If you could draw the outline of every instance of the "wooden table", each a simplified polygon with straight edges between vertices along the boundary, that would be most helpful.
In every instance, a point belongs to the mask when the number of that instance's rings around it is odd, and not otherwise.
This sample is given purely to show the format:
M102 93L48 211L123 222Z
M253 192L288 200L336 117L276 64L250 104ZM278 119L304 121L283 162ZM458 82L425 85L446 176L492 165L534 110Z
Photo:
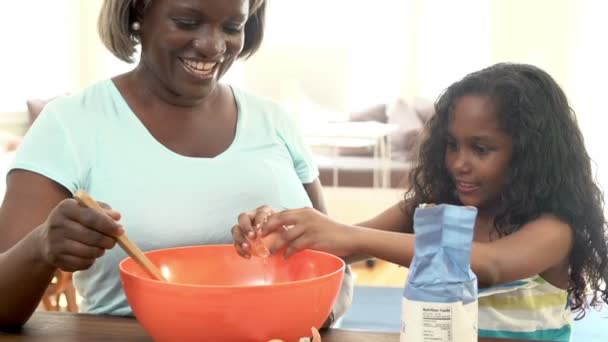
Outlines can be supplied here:
M87 342L100 341L153 341L136 320L132 318L78 314L50 312L39 311L35 313L24 327L19 332L11 333L0 332L0 341L63 341L67 342L74 341L83 341ZM399 333L360 332L335 329L330 329L322 333L322 342L340 342L344 341L355 342L371 341L378 342L394 342L399 341Z

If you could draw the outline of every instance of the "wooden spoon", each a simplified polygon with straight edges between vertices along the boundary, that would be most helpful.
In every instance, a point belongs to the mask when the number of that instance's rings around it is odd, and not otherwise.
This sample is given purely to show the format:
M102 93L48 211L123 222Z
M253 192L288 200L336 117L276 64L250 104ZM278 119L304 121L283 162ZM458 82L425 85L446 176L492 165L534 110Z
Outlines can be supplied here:
M165 281L165 280L160 271L143 253L132 241L128 239L127 234L125 233L114 237L122 249L141 266L146 273L153 279L161 281ZM105 210L84 190L78 190L74 195L74 197L81 206L88 207L104 214L106 214Z

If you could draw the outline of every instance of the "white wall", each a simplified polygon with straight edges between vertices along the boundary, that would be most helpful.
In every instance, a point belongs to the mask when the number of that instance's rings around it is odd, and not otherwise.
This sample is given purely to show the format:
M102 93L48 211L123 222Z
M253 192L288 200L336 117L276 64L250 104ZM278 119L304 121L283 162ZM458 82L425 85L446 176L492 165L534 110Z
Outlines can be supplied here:
M571 40L572 44L569 48L570 63L568 89L573 108L577 113L585 138L588 149L597 166L597 176L604 189L608 191L608 157L606 153L607 119L608 112L606 102L606 83L608 79L608 50L605 45L608 37L608 22L605 17L608 12L608 3L603 1L587 0L582 0L579 5L573 9L576 20L571 33Z
M0 124L3 129L19 132L25 128L27 118L25 100L35 98L49 98L65 93L75 92L96 81L128 70L131 66L117 60L102 45L97 34L97 16L103 0L18 0L5 3L0 13L0 37L3 47L0 51Z
M51 1L37 0L18 0L4 3L0 12L0 40L2 44L2 49L0 53L0 74L2 78L0 82L0 112L15 112L25 109L25 96L45 97L77 88L78 82L77 74L72 71L79 69L78 47L72 44L78 37L79 21L79 0L55 0Z
M580 38L575 33L584 11L595 11L604 5L602 1L554 0L379 0L372 2L357 0L311 0L304 2L297 0L269 1L268 32L261 52L243 65L240 79L243 84L261 94L276 99L281 99L293 92L295 87L321 105L336 111L356 110L401 97L407 100L422 97L433 100L450 84L470 72L497 62L510 61L536 64L550 72L567 91L573 87L572 74L574 67L571 52ZM596 39L602 39L603 31L592 32Z

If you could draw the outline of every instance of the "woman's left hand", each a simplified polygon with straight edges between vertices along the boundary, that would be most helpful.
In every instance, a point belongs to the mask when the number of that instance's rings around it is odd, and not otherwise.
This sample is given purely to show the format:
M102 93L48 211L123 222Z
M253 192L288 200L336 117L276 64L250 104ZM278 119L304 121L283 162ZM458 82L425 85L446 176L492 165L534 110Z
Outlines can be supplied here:
M261 236L264 237L275 232L280 234L280 238L276 240L270 248L271 255L275 253L282 248L286 248L285 253L286 258L303 249L313 249L330 253L339 256L345 256L353 253L353 242L350 235L354 229L334 221L322 213L312 208L303 208L301 209L292 209L286 210L270 215L265 223L261 225Z
M264 256L259 254L264 254L264 251L259 251L256 249L266 249L265 245L260 245L261 241L259 239L258 234L260 227L267 219L271 215L276 212L269 206L265 205L259 207L253 211L242 213L238 216L238 223L232 227L231 232L235 248L238 254L245 258L250 258L253 253L253 255ZM269 245L274 241L269 238L265 241L272 240L265 243Z

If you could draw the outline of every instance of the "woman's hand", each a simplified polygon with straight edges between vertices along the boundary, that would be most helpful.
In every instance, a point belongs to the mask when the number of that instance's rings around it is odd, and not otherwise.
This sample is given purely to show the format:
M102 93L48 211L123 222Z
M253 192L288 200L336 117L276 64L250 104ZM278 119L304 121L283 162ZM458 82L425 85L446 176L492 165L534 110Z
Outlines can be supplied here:
M259 234L261 226L267 221L268 217L275 213L275 210L268 206L264 205L250 212L241 213L238 218L238 224L234 225L231 230L236 251L240 255L245 258L249 258L253 255L262 256L267 256L269 253L267 247L273 243L273 236L269 236L262 240Z
M42 259L51 266L70 272L87 269L92 266L95 260L103 255L107 249L113 248L116 242L114 237L125 232L118 222L120 215L117 211L111 209L105 204L99 203L106 211L105 215L94 210L80 206L75 199L64 199L51 212L45 222L40 226L41 246Z
M282 248L286 248L285 253L286 258L303 249L313 249L334 254L341 257L349 255L354 252L354 245L351 234L356 230L348 226L334 221L322 213L312 208L304 208L300 209L295 209L285 210L269 216L267 222L261 225L261 236L264 237L272 233L278 233L280 236L269 249L272 255Z

